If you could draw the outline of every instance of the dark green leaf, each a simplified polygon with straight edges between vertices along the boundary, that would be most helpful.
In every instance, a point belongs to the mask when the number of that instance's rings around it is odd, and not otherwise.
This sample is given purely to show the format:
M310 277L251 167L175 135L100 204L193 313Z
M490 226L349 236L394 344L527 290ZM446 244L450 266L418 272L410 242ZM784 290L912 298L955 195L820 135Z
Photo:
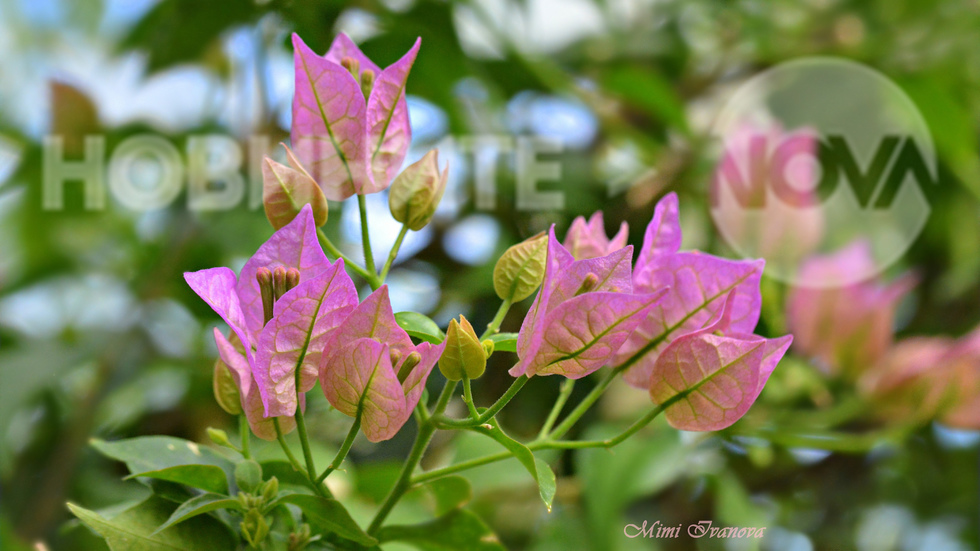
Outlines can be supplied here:
M404 542L424 551L501 551L505 550L495 535L477 515L462 509L457 509L432 521L416 525L398 526L389 526L381 529L378 534L378 539L383 542L394 541Z
M273 506L285 503L297 506L302 510L307 521L316 533L324 535L331 533L363 545L375 545L377 540L365 533L351 517L342 504L335 500L312 495L296 494L284 494L273 501Z
M516 346L518 335L517 333L498 333L489 337L490 340L494 342L494 350L497 351L516 352Z
M549 512L551 511L553 501L556 490L556 481L554 473L545 462L535 457L529 448L505 434L493 420L488 425L475 427L469 429L490 437L494 439L505 447L515 456L534 478L538 485L540 495Z
M307 475L299 471L295 470L290 462L283 460L260 461L263 474L266 479L276 477L281 485L286 485L302 487L304 490L309 491L309 484Z
M219 494L228 494L228 483L227 474L221 468L211 465L179 465L162 469L131 474L127 478L145 477L173 482Z
M111 551L234 551L237 547L237 538L218 520L202 515L155 534L156 529L168 520L177 508L176 505L156 497L152 497L140 504L110 519L106 519L99 514L70 503L68 507L84 524L106 539Z
M207 493L195 497L182 504L174 511L166 522L158 528L154 533L161 532L172 526L202 514L220 509L242 509L241 503L236 499L232 499L225 495Z
M445 335L434 321L424 315L414 312L400 312L395 314L395 319L399 326L403 329L411 336L426 342L434 344L439 344L445 339Z
M435 499L436 503L436 514L441 516L455 509L462 507L472 499L473 495L471 486L469 482L466 478L459 476L448 476L425 484L425 486L431 493Z

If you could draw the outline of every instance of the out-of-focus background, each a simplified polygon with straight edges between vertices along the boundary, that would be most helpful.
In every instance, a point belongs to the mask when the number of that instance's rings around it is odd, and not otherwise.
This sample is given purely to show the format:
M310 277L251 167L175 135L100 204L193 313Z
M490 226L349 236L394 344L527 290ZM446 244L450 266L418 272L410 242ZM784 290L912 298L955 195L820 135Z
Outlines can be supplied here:
M708 208L708 185L715 166L705 147L710 117L731 90L771 66L803 56L839 56L881 71L911 97L930 128L938 156L939 183L929 196L932 212L921 234L884 279L914 268L919 282L886 321L897 337L959 338L980 323L980 5L974 0L813 0L789 2L698 0L222 0L0 0L0 443L0 549L104 550L103 543L69 517L66 500L98 509L140 498L146 490L88 445L90 440L166 433L206 443L205 427L234 427L211 397L214 314L184 285L181 272L219 265L238 267L271 233L255 194L255 167L261 155L288 137L293 73L289 33L296 31L315 51L324 52L337 32L346 32L382 67L394 61L421 35L423 45L407 87L414 137L409 161L438 146L452 173L449 189L432 226L409 236L389 280L395 309L424 312L443 325L461 312L477 325L489 321L498 305L490 280L494 261L506 247L556 222L561 236L574 217L603 209L609 231L628 221L632 243L639 244L656 200L669 190L680 194L685 246L734 257L714 227ZM506 463L474 472L474 507L512 549L753 549L760 541L627 538L624 525L659 520L668 526L712 519L716 524L767 527L762 549L959 550L980 547L979 434L966 424L923 420L894 438L889 420L869 415L849 424L826 445L759 430L706 435L677 433L661 423L613 451L587 450L553 457L560 476L555 511L545 512L525 474ZM192 174L191 143L210 135L215 152L240 169L227 185L242 192L229 208L195 209L185 188L161 197L153 210L138 209L104 179L65 183L60 203L44 189L45 138L60 135L64 159L94 159L84 136L105 136L105 159L130 137L147 134L165 138ZM756 408L757 423L829 411L861 394L798 352L783 362ZM402 435L380 447L358 439L345 480L347 496L367 509L383 494L411 440ZM540 157L561 167L559 180L544 180L539 189L564 192L563 208L516 209L520 139L547 137L562 147ZM534 378L503 419L515 435L533 436L558 392L556 377ZM646 393L615 386L578 435L608 434L649 406ZM356 259L359 228L356 206L332 204L327 231ZM369 198L375 256L385 257L398 229L381 194ZM314 399L310 423L325 458L343 437L342 422ZM478 402L492 400L509 385L507 355L496 355L476 390ZM767 279L763 334L783 330L785 285ZM454 444L438 441L429 461L478 456L494 445L466 439ZM125 167L136 186L159 179L155 164L138 160ZM503 327L516 332L527 303L516 306ZM583 382L571 400L589 390Z

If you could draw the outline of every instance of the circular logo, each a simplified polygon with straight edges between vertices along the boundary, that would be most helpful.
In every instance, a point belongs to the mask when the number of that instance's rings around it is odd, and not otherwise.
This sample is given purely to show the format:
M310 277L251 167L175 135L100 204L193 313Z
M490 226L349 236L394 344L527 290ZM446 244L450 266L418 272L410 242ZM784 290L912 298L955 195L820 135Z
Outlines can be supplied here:
M766 275L800 287L841 287L871 278L900 259L921 231L931 211L928 199L929 188L937 185L937 166L935 149L925 121L909 97L883 74L860 64L837 58L815 57L787 62L761 73L740 86L723 107L712 128L716 164L710 187L711 214L722 236L742 256L767 260ZM867 252L866 257L834 271L805 269L808 259L859 249Z

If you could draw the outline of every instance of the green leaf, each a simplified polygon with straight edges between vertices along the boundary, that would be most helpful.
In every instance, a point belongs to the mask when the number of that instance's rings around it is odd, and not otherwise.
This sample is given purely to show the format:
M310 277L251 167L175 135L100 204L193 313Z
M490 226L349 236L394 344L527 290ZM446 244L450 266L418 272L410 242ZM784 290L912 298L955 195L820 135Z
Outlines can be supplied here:
M206 516L199 516L155 534L157 527L166 522L176 509L176 505L156 497L152 497L138 505L110 519L106 519L99 514L70 503L68 507L84 524L103 537L112 551L235 551L238 538L220 521Z
M311 495L297 494L282 494L270 503L270 507L285 503L295 505L302 510L307 521L316 533L323 535L331 533L363 545L371 546L377 544L377 540L363 531L350 515L341 503L333 499Z
M440 516L446 514L455 509L460 508L469 502L473 496L472 488L469 482L465 477L457 476L448 476L443 478L437 479L424 485L434 497L436 502L436 514Z
M229 489L227 474L221 468L211 465L179 465L162 469L131 474L125 479L130 479L138 477L144 477L173 482L219 494L227 494Z
M281 485L287 485L300 487L306 491L309 491L309 482L306 474L296 470L294 468L290 462L283 460L260 461L263 474L266 479L276 477Z
M551 511L556 489L556 480L553 472L547 463L535 457L529 448L505 434L497 425L494 419L486 425L469 428L472 430L493 438L507 449L515 456L534 478L538 485L540 497L549 511Z
M638 66L621 66L609 69L602 79L604 87L609 91L619 96L626 102L642 110L666 124L685 133L689 132L684 104L670 82L660 74L650 69Z
M243 508L240 502L225 495L221 495L212 493L207 493L195 497L180 505L171 515L164 524L157 528L154 534L164 531L172 526L202 514L220 509L233 509L242 510Z
M183 439L164 436L147 436L111 442L95 439L89 441L94 448L107 457L124 462L131 473L145 473L182 465L212 465L220 468L229 474L233 472L233 463L211 449Z
M404 542L424 551L456 551L460 550L475 551L505 551L497 537L477 515L462 509L457 509L432 521L416 525L390 526L381 529L378 533L378 539L383 542L396 541Z
M434 321L427 316L414 312L406 311L395 314L396 323L411 336L425 342L429 342L433 344L439 344L445 339L445 335Z
M489 337L490 340L494 342L494 350L497 351L516 352L516 346L518 335L517 333L498 333Z

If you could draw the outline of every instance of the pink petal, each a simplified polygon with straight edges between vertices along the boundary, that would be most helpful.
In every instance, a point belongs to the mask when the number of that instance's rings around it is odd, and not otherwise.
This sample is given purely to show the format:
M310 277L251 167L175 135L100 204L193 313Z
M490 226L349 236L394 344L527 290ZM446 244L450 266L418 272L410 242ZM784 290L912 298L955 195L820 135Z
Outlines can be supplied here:
M606 236L602 211L597 211L590 218L587 223L581 215L574 220L567 234L564 245L577 260L594 258L607 255L624 247L628 236L628 225L623 222L616 236L611 240Z
M650 378L658 355L672 341L684 334L701 329L720 313L729 294L734 291L729 331L751 333L757 324L761 307L760 282L764 261L734 261L696 252L669 254L659 259L643 281L635 283L635 292L650 292L665 287L669 289L664 299L657 304L620 349L612 364L617 365L632 361L632 366L624 373L624 378L629 384L638 388L649 388Z
M374 188L373 176L369 168L366 116L367 106L359 84L346 68L316 54L294 33L295 85L291 139L297 157L322 187L327 199L341 201L363 190Z
M185 281L229 326L237 335L247 350L251 350L248 343L255 342L249 339L248 325L236 289L236 277L233 271L224 267L218 267L184 274Z
M336 361L321 379L321 385L328 400L338 411L350 416L361 415L361 428L370 441L375 442L389 439L401 428L411 411L406 412L407 407L404 393L391 364L389 347L370 338L361 338L345 345L334 354Z
M678 199L676 193L671 192L660 200L655 209L654 215L645 231L643 243L636 266L635 275L652 268L657 258L668 254L679 252L682 237L679 221L679 214Z
M422 358L405 379L403 387L406 403L406 407L404 411L405 418L398 425L404 424L418 403L422 395L429 375L441 356L446 346L445 340L437 346L427 342L422 343L415 348ZM402 357L395 369L396 374L400 372L400 368L407 357Z
M376 75L380 73L381 69L370 58L364 54L356 44L344 33L340 33L335 38L324 58L336 64L340 65L344 57L351 57L359 62L361 71L368 69L374 71Z
M257 269L261 267L272 269L279 266L299 269L301 282L311 279L331 267L318 241L315 222L310 205L305 205L293 221L274 233L270 239L264 243L246 263L242 269L236 288L251 339L243 342L257 343L263 326L264 318L260 289L255 277Z
M409 73L419 50L421 42L419 37L411 49L399 60L387 68L378 76L368 99L366 120L367 126L367 140L374 181L370 189L365 188L361 193L372 193L386 189L401 166L411 141L411 129L405 97L405 88Z
M297 287L285 293L275 305L275 313L271 322L265 326L260 336L254 373L267 417L295 415L297 401L296 368L301 370L299 392L305 392L314 387L323 350L332 330L342 322L358 303L356 289L346 273L342 258L331 268L314 278L300 283Z
M607 363L635 328L646 316L654 304L663 297L665 289L657 293L645 295L634 295L626 293L596 292L587 293L567 300L547 315L544 325L544 331L534 337L534 342L530 350L521 357L521 362L509 371L512 376L560 374L573 379L581 378L597 370Z

